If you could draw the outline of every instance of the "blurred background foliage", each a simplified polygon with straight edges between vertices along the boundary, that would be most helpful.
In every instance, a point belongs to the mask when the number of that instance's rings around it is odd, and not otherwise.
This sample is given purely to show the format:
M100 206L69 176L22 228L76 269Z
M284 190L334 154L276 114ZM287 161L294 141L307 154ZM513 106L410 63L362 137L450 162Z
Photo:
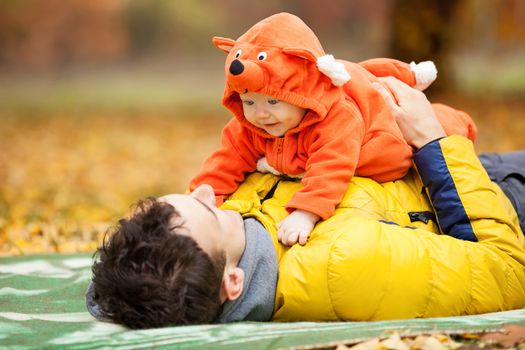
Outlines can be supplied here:
M520 0L462 0L450 1L428 0L329 0L322 3L316 0L178 0L116 0L94 1L72 0L5 0L0 3L0 255L58 252L92 251L108 227L128 211L129 205L138 198L183 191L205 156L218 145L220 129L230 116L220 104L224 82L223 73L224 55L210 43L214 35L236 38L258 20L283 10L298 15L315 31L328 54L354 61L383 56L409 61L434 60L439 68L438 80L427 90L431 100L448 103L469 112L479 126L478 151L498 151L525 148L525 2Z

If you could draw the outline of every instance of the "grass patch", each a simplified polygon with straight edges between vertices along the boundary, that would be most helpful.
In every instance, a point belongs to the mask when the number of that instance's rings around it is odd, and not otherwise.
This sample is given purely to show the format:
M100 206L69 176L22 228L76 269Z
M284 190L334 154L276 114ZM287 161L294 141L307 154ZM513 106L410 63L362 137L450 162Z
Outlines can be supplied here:
M135 74L131 71L111 71L106 72L98 71L93 73L87 72L81 72L66 74L59 76L16 76L4 78L0 85L0 107L3 112L26 113L34 112L48 114L56 112L68 112L72 113L110 111L117 112L121 111L128 112L136 111L143 112L151 111L166 112L192 111L199 114L215 112L222 110L221 101L224 84L220 73L212 74L181 72L167 73L163 75L139 72Z

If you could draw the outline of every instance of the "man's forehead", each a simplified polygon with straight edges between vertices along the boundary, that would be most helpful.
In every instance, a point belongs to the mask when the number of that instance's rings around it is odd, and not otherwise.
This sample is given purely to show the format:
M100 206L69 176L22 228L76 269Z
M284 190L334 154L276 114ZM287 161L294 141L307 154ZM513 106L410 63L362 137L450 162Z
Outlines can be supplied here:
M159 197L158 196L158 200L165 203L172 205L175 209L196 205L194 198L190 195L182 194L171 194Z
M172 201L175 201L180 197L185 195L175 194L169 194L167 195L161 196L157 198L158 201L167 203L171 204Z
M177 212L184 216L188 216L188 214L199 214L195 211L196 207L202 208L212 215L214 219L218 220L216 213L206 204L201 200L190 195L174 194L164 196L160 197L159 196L158 200L165 202L173 206ZM203 220L206 218L201 216L199 219Z

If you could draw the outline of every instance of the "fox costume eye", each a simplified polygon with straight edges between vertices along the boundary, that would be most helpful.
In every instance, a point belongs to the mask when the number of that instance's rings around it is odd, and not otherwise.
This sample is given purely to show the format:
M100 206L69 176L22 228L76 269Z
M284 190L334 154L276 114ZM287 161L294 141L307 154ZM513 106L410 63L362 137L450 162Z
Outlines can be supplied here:
M257 56L257 58L261 61L265 60L267 57L267 53L263 51L264 52L259 52Z
M235 58L239 58L241 56L242 52L242 50L240 49L236 52L235 57Z

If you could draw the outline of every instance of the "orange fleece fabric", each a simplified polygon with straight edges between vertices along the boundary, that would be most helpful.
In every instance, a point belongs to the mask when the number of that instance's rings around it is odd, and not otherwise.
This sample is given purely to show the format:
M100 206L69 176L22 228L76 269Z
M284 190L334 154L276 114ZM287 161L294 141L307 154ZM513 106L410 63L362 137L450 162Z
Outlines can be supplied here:
M215 37L213 43L228 54L225 65L226 81L223 103L235 116L222 131L222 146L205 161L200 171L190 184L190 192L202 184L210 184L214 189L218 204L238 187L247 173L255 171L258 159L265 157L270 166L282 173L290 175L304 174L302 180L303 188L294 195L287 205L288 210L302 209L317 214L323 219L329 218L342 198L353 175L368 177L380 182L398 179L404 176L412 164L412 149L405 141L390 110L379 93L370 85L380 76L392 75L412 86L416 85L416 78L407 63L389 59L377 59L366 61L360 64L339 60L352 78L342 86L336 86L329 77L321 72L317 66L317 58L326 55L317 37L301 19L288 13L281 13L269 17L256 24L237 40ZM249 92L264 94L309 110L298 126L289 130L281 137L272 136L245 119L239 93ZM475 125L466 113L441 105L435 111L449 134L461 134L473 140L476 134Z

